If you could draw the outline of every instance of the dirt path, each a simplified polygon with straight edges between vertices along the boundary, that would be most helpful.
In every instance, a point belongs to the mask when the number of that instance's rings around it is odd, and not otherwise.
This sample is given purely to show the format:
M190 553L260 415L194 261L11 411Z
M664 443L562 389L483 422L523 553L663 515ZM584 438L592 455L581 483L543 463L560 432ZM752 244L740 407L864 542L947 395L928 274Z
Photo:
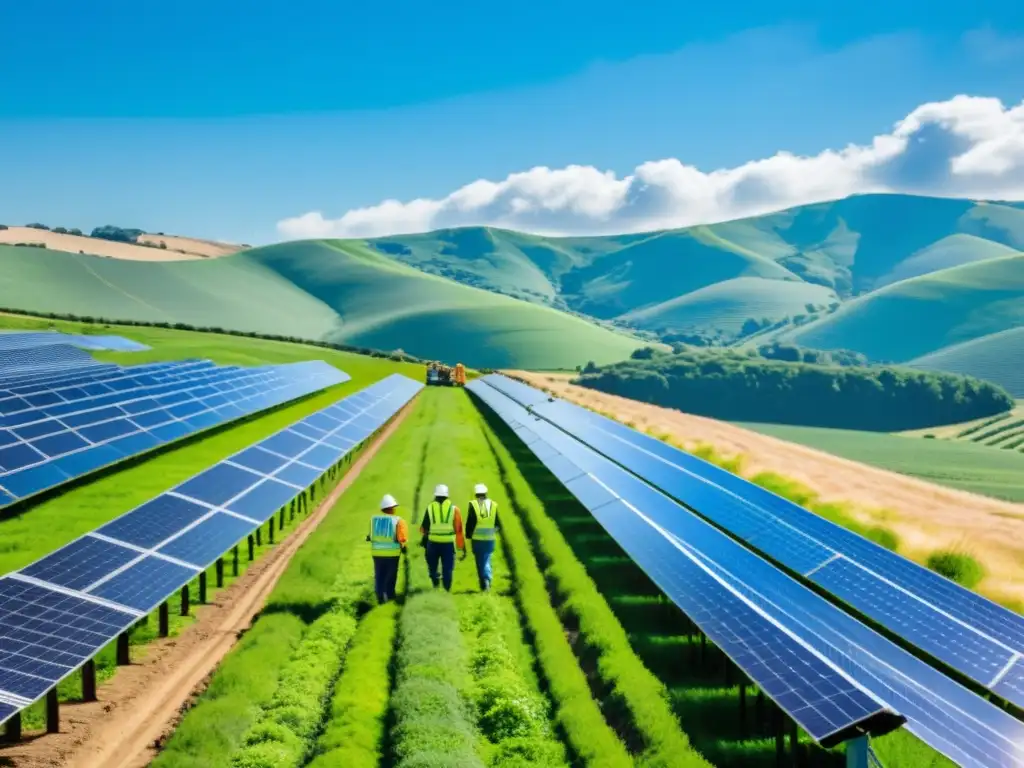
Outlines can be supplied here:
M98 690L98 702L61 705L61 734L29 737L21 744L0 750L0 765L22 768L65 766L69 768L142 768L157 756L157 745L173 732L187 703L204 689L219 662L232 648L252 622L294 555L409 412L408 405L352 466L329 496L280 544L256 562L236 582L216 595L214 602L199 609L196 621L177 637L152 642L143 660L120 670Z
M982 591L993 597L1024 602L1024 506L937 485L920 479L873 467L752 431L728 423L647 404L573 385L566 376L509 370L509 374L578 404L608 413L642 431L650 429L666 432L688 448L704 442L726 455L745 455L744 475L748 477L767 470L797 481L816 491L823 500L855 505L854 513L862 522L886 525L901 537L901 553L918 559L933 550L946 547L967 549L986 564L988 575L981 585Z

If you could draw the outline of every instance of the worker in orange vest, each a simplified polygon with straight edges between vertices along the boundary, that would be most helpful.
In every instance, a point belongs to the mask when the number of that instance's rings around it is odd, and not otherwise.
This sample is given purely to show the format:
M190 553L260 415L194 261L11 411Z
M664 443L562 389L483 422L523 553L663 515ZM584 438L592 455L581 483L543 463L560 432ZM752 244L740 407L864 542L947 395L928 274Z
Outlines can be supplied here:
M426 538L426 557L429 575L435 588L442 582L445 590L450 592L452 583L456 548L461 549L465 559L466 549L463 531L461 512L450 500L448 487L442 483L435 487L434 498L425 512L420 531ZM439 562L441 567L441 575L437 574Z
M392 495L386 493L380 504L380 514L372 515L369 534L365 539L371 543L371 552L374 564L375 590L379 605L392 600L395 596L400 556L406 553L407 541L407 527L405 521L395 513L399 504Z

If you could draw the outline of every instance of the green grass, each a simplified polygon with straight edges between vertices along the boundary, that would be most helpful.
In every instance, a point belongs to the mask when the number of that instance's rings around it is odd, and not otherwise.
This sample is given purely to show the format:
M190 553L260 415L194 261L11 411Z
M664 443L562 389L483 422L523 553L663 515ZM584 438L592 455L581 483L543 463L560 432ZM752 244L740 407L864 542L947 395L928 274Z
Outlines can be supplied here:
M919 478L938 484L1013 502L1024 502L1024 454L975 444L968 441L926 440L906 436L848 430L781 425L743 423L739 425L757 432L814 448L848 459Z
M608 362L627 357L641 342L565 313L420 272L356 241L304 241L261 248L217 259L171 262L137 262L42 250L0 246L0 306L21 310L153 322L181 322L199 326L279 334L389 350L400 348L419 357L464 362L475 367L573 367L592 359Z
M1016 327L987 335L959 344L947 347L915 359L909 363L912 367L966 374L999 384L1016 397L1024 399L1024 367L1019 363L1024 357L1024 327Z

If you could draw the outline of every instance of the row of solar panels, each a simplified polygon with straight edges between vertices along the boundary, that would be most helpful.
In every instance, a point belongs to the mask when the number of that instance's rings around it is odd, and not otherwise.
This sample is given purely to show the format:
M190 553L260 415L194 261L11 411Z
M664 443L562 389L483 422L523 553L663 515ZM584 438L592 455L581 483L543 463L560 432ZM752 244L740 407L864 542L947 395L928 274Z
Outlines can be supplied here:
M110 335L89 335L71 334L49 331L34 332L16 331L0 331L0 350L28 349L56 345L68 345L84 349L130 352L144 351L151 348L146 345L120 336Z
M296 399L349 379L348 375L320 360L255 368L219 367L208 361L188 361L181 363L163 363L110 370L64 372L13 385L0 380L0 506L10 504L112 464L208 428L214 427Z
M1024 707L1024 617L1019 615L943 577L730 472L584 408L559 400L549 402L545 393L504 377L493 381L504 392L532 407L533 411L692 508L784 566L795 571L902 638L1019 707Z
M827 746L860 732L883 733L905 720L908 729L934 748L964 766L1011 766L1024 761L1024 724L865 625L697 515L745 514L751 504L734 491L713 496L686 493L681 504L660 488L662 461L628 467L604 453L601 437L587 428L593 425L588 411L570 420L565 402L552 400L544 392L494 374L467 386L515 431L531 451L552 472L680 609L813 738ZM800 541L795 530L789 539Z
M307 417L232 456L23 569L0 578L0 722L41 697L120 634L195 577L302 492L379 429L421 390L423 384L395 374Z

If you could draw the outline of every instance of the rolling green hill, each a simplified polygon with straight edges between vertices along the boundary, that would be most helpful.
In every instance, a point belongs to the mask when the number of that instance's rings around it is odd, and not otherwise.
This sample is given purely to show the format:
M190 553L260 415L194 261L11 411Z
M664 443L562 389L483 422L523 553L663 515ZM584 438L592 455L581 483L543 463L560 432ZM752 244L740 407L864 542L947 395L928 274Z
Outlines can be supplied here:
M620 319L637 327L646 329L691 327L699 329L715 329L730 333L739 333L747 318L777 318L807 314L807 305L814 307L826 306L838 300L836 294L826 287L803 282L752 277L740 277L712 284L668 301L623 315Z
M0 248L0 305L29 309L224 326L376 346L492 366L563 367L624 358L638 345L633 337L737 346L789 342L808 347L853 350L876 362L912 362L1007 381L993 361L1019 352L1016 335L1000 333L1024 326L1024 205L877 193L804 206L746 219L665 231L594 237L546 237L490 227L469 227L361 240L287 243L197 262L140 263L48 252L35 248ZM984 337L977 348L951 348Z
M909 366L925 369L965 373L999 384L1016 397L1024 399L1024 325L944 348L938 351L912 360Z
M174 262L138 262L64 253L35 248L0 247L0 306L10 309L155 322L173 322L295 336L384 349L400 348L419 357L462 361L477 367L565 368L595 360L610 362L627 357L639 341L562 312L467 286L415 270L357 242L304 241L256 249L218 259Z
M1024 254L970 263L891 284L845 304L835 313L812 324L780 334L777 338L804 346L822 349L844 348L858 351L877 361L906 362L956 344L1024 325Z

